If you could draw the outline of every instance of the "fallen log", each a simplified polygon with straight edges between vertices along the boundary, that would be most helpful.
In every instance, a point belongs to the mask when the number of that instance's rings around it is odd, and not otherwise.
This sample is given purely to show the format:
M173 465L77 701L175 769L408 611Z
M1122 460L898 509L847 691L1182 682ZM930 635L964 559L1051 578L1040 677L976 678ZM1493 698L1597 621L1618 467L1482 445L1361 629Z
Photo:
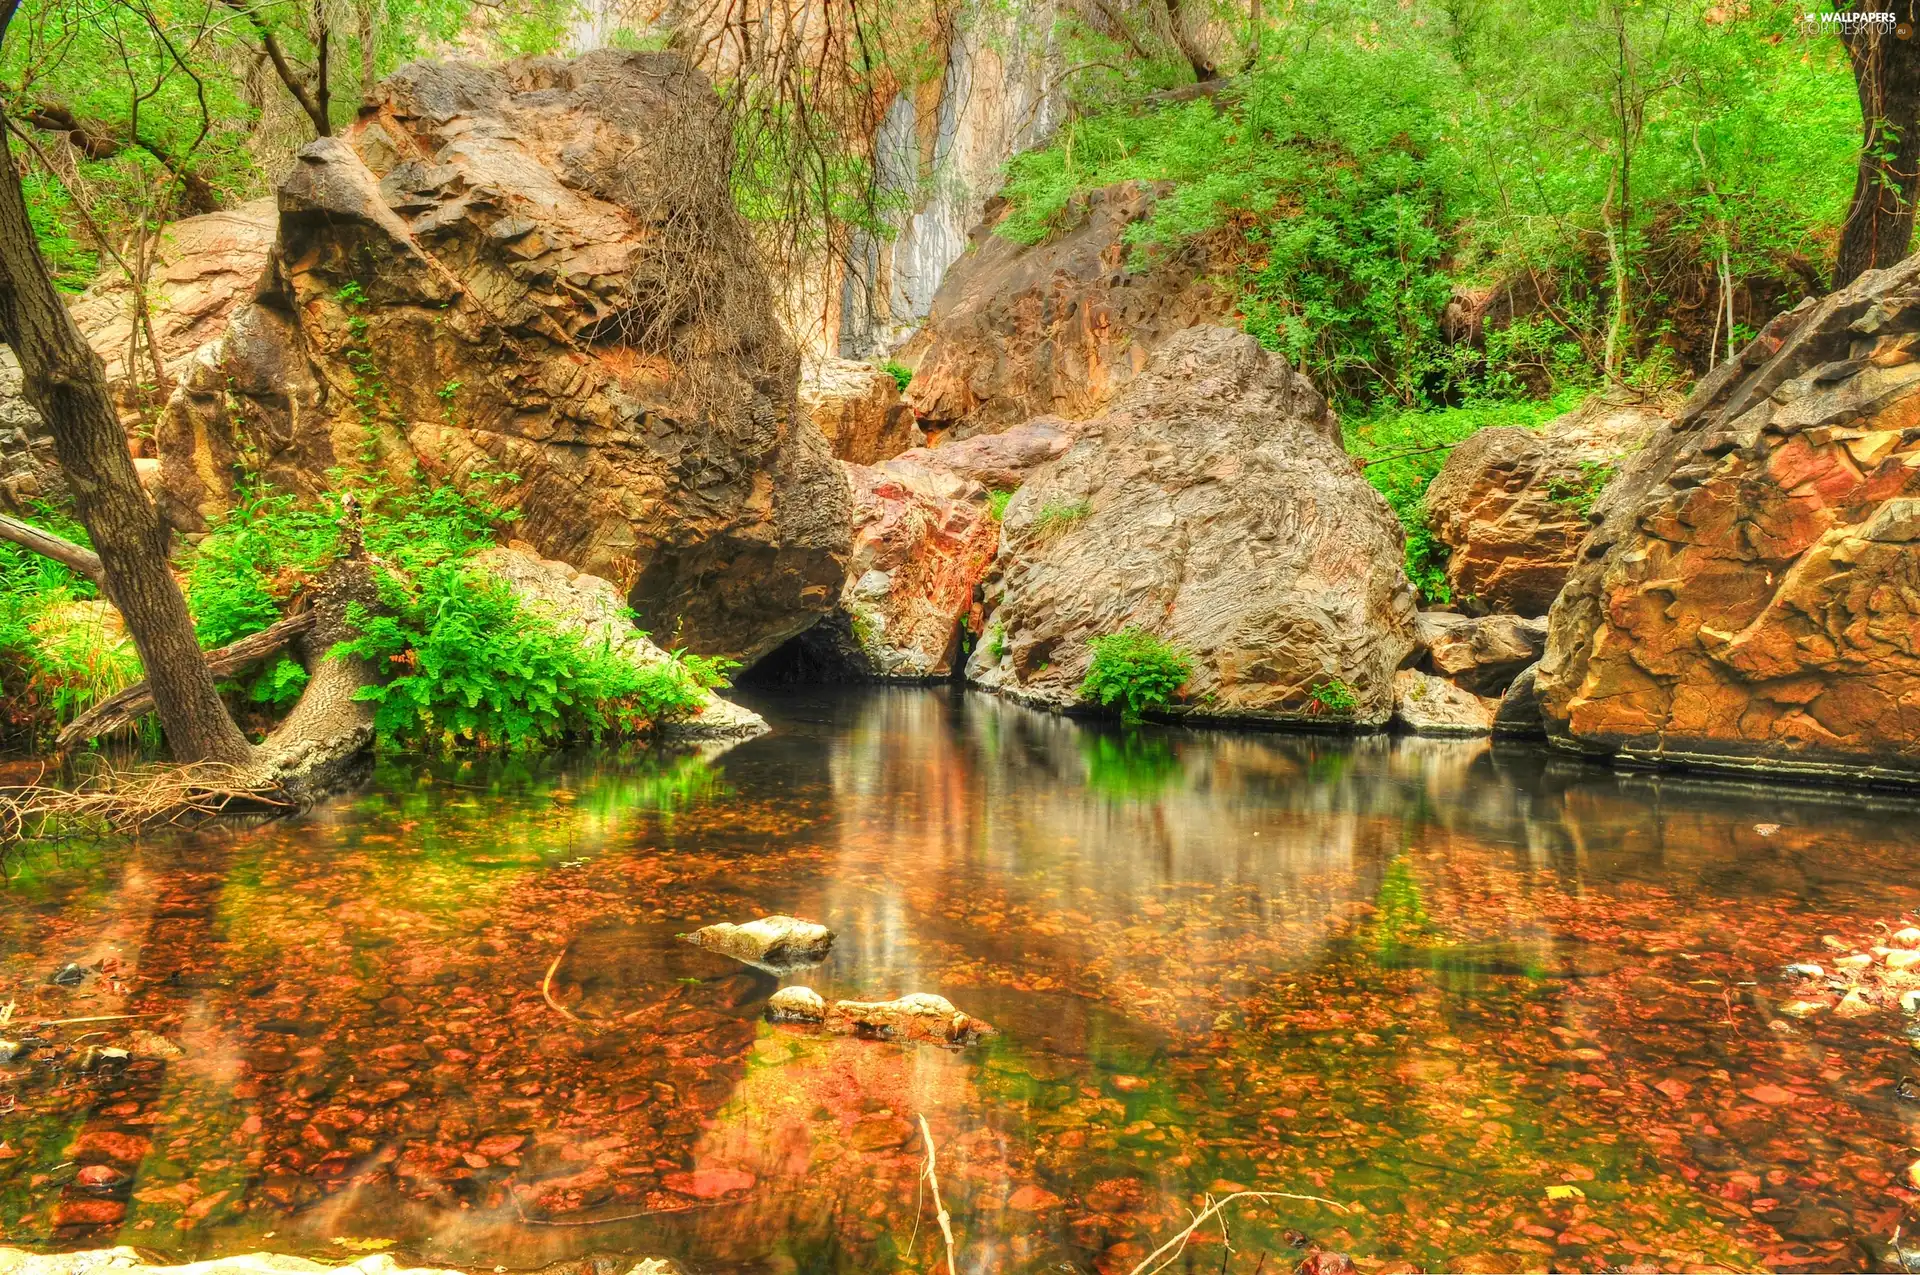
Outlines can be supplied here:
M0 540L10 541L61 564L92 581L97 586L104 586L104 568L99 556L90 550L16 518L0 514Z
M55 738L55 755L64 754L77 745L132 725L153 708L152 690L144 679L103 701L76 718ZM312 630L316 618L310 609L283 619L266 629L205 654L206 664L215 677L228 676L278 653Z

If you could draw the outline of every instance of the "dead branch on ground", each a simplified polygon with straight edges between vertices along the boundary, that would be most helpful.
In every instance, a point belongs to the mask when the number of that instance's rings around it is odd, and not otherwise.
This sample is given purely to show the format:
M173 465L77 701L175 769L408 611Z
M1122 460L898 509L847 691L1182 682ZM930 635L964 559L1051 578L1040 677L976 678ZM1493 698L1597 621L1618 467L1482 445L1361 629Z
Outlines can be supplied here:
M1315 1202L1333 1207L1344 1213L1349 1211L1347 1207L1335 1201L1316 1196L1273 1191L1238 1191L1216 1201L1210 1196L1205 1197L1206 1205L1187 1227L1150 1254L1131 1271L1128 1275L1152 1275L1167 1268L1180 1254L1195 1231L1210 1218L1220 1214L1226 1206L1242 1198L1267 1199L1286 1199Z

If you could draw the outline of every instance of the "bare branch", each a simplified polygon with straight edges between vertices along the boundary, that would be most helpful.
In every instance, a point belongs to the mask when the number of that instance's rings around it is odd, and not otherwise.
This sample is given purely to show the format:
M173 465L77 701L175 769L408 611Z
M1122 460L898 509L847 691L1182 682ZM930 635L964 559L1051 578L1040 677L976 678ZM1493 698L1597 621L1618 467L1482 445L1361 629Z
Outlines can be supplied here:
M0 515L0 539L17 544L35 553L60 563L98 585L103 583L104 571L100 558L93 551L30 524L5 515Z

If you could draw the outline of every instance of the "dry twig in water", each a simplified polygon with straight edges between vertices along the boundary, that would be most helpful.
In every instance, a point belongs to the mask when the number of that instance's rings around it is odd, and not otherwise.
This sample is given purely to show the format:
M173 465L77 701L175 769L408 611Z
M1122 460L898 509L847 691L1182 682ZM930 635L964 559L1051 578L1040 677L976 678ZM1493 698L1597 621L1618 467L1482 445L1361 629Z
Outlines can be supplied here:
M945 1242L947 1268L950 1275L956 1275L954 1244L950 1215L941 1197L936 1170L935 1143L929 1126L923 1114L918 1117L924 1142L926 1146L926 1162L923 1175L930 1188L936 1211L936 1217Z
M37 783L0 790L0 849L21 841L76 832L139 834L153 828L188 823L223 812L236 803L285 810L296 805L274 789L261 787L242 767L219 763L139 766L117 769L103 762L98 772L70 789Z
M1316 1196L1273 1191L1238 1191L1215 1201L1208 1195L1206 1206L1185 1229L1154 1251L1131 1271L1128 1275L1150 1275L1167 1267L1178 1257L1195 1231L1210 1218L1220 1213L1228 1205L1242 1198L1269 1199L1279 1198L1320 1203L1333 1207L1344 1213L1349 1211L1346 1206L1332 1200Z
M552 982L570 947L571 939L556 955L547 970L541 986L542 995L548 1006L570 1021L595 1030L593 1024L587 1022L559 1003L552 994Z

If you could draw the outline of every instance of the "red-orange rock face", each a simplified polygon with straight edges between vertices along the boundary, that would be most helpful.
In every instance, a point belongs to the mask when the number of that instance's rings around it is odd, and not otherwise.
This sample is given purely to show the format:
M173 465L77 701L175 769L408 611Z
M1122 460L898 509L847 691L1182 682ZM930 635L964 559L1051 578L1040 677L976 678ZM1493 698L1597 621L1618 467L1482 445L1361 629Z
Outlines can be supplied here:
M1428 520L1436 536L1449 547L1447 579L1455 599L1478 601L1493 611L1532 617L1546 614L1576 560L1578 548L1590 528L1589 513L1604 510L1605 491L1617 466L1667 421L1665 416L1649 409L1594 404L1532 429L1515 426L1480 430L1457 446L1425 495Z
M1563 744L1650 760L1862 778L1920 780L1920 361L1919 257L1776 320L1739 361L1704 381L1668 434L1647 446L1620 507L1595 531L1551 616L1549 648L1536 677L1549 730Z
M948 271L924 328L904 352L916 369L906 397L927 430L951 430L955 436L1004 430L1010 425L1049 413L1075 419L1094 416L1140 371L1159 342L1188 327L1219 321L1232 313L1232 297L1205 281L1211 266L1203 251L1189 251L1132 271L1125 231L1150 213L1155 193L1141 183L1122 183L1089 193L1073 227L1032 247L997 236L988 227L976 233L974 246Z

